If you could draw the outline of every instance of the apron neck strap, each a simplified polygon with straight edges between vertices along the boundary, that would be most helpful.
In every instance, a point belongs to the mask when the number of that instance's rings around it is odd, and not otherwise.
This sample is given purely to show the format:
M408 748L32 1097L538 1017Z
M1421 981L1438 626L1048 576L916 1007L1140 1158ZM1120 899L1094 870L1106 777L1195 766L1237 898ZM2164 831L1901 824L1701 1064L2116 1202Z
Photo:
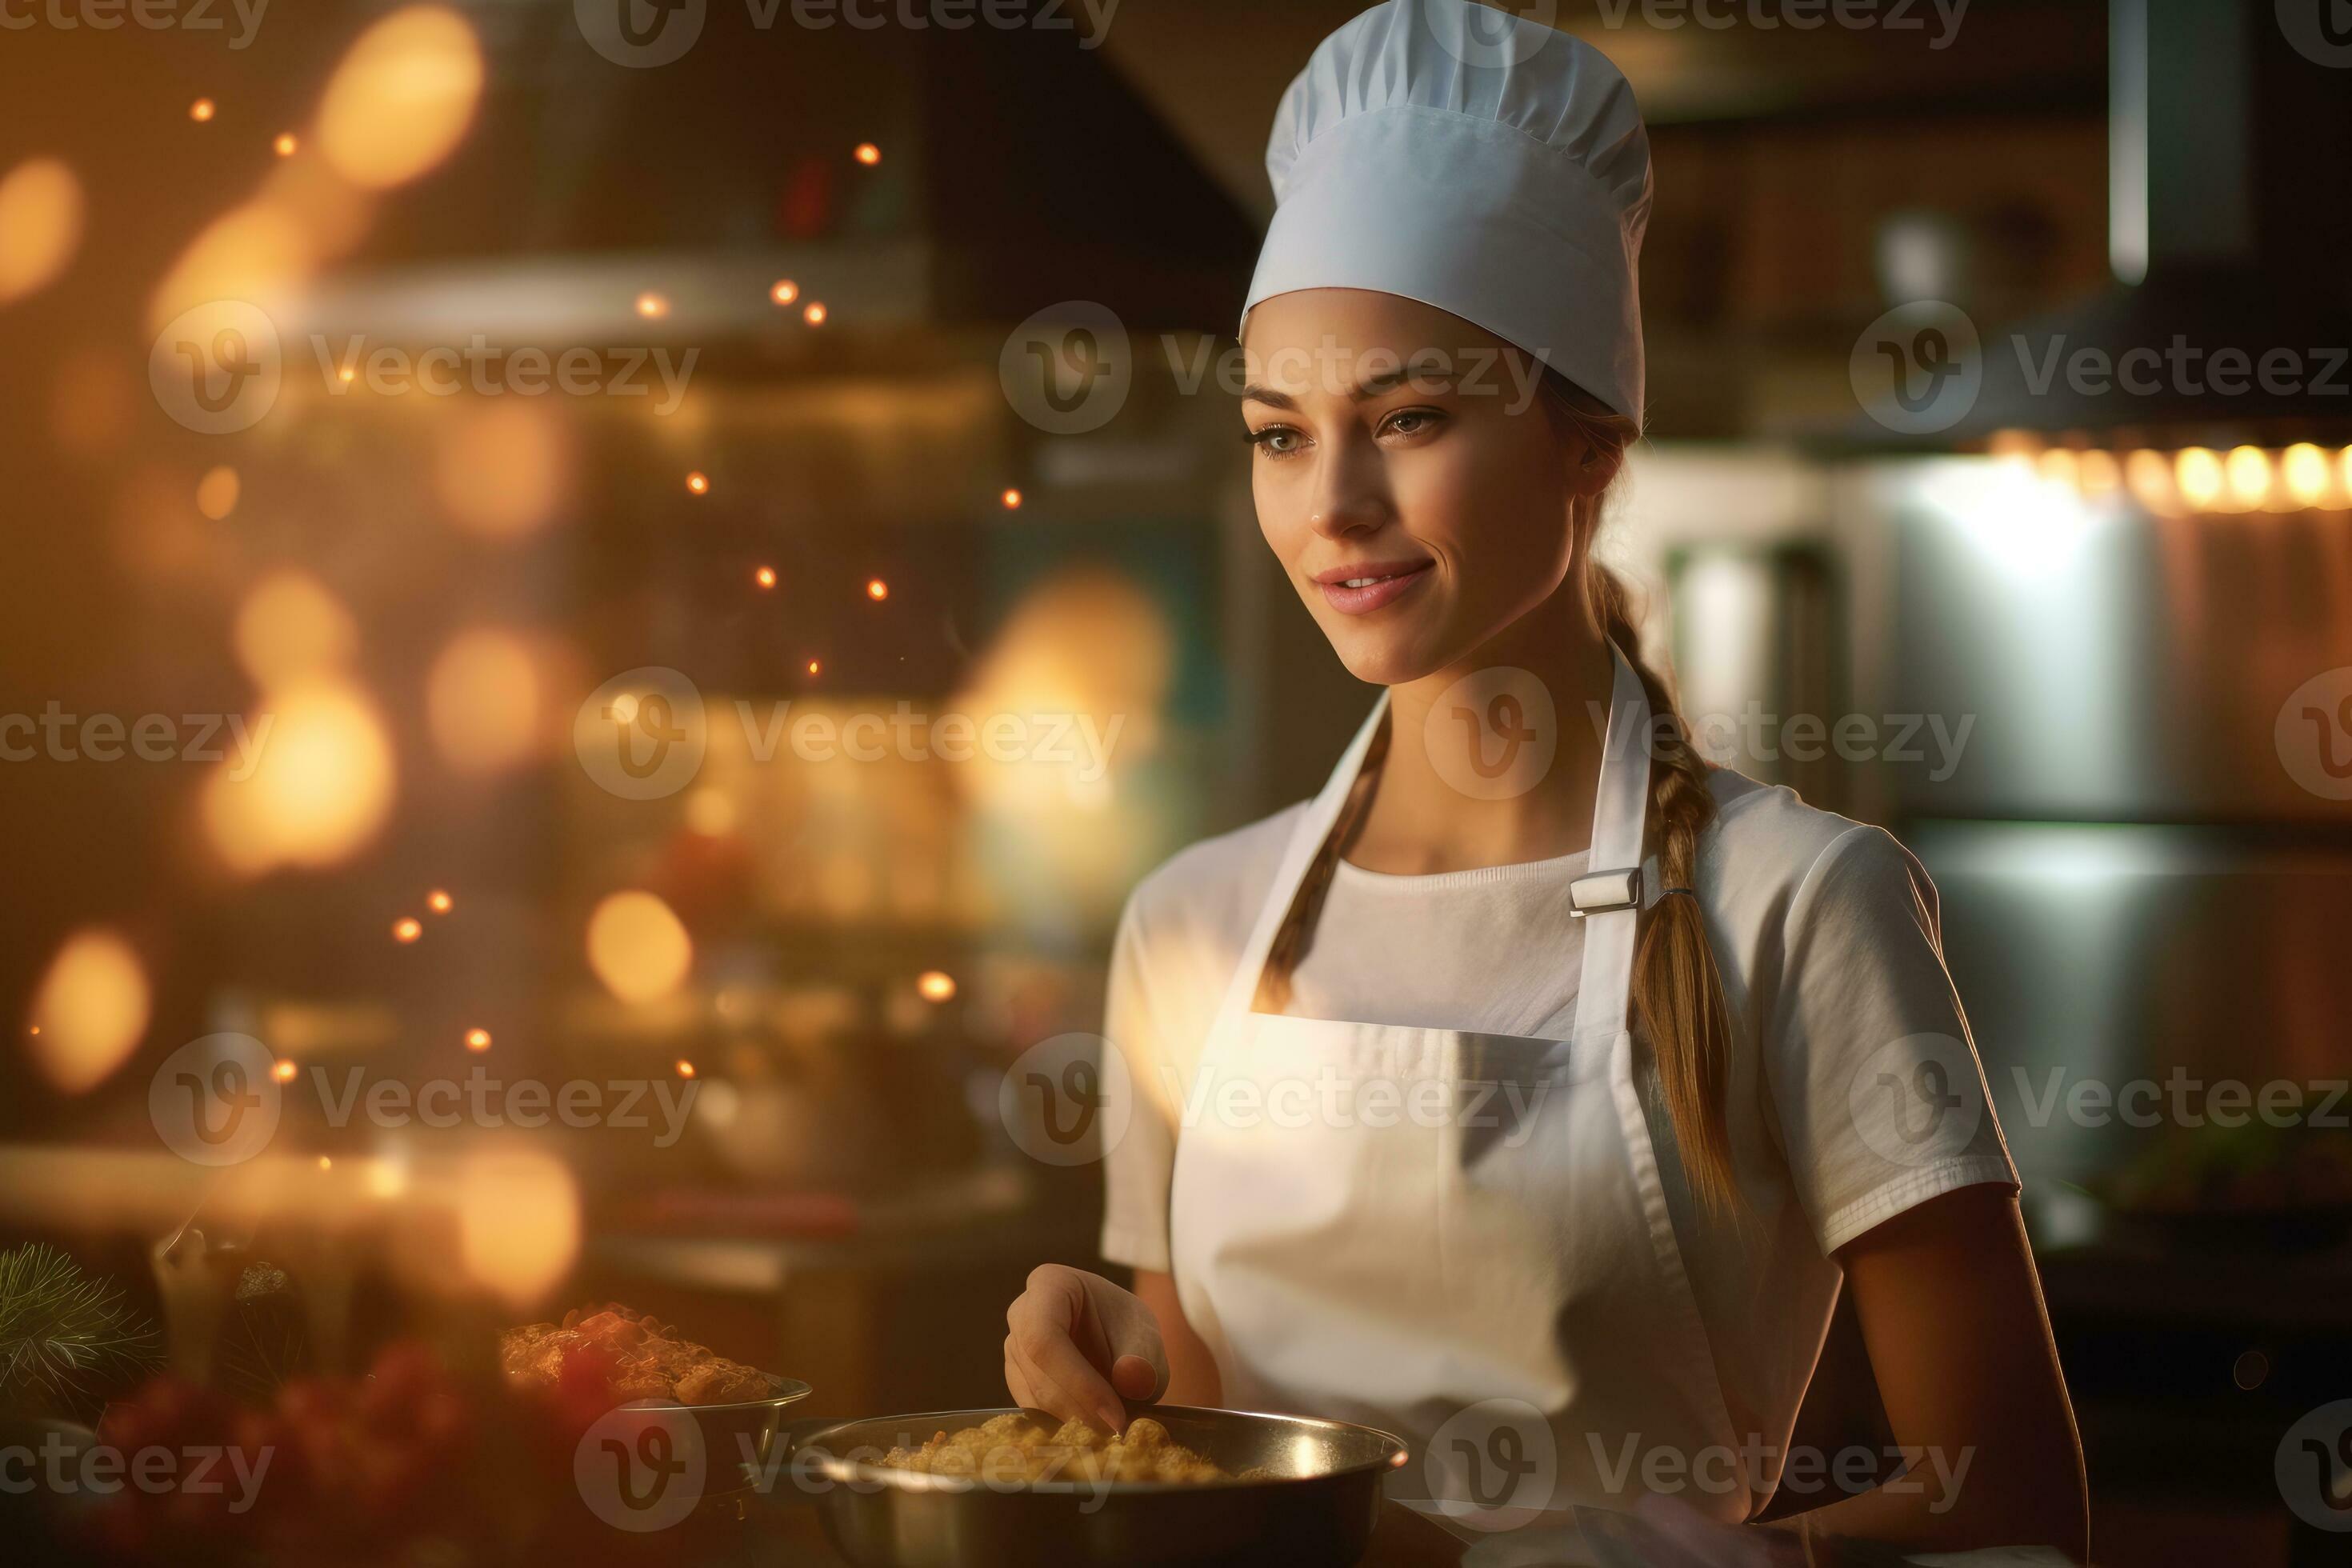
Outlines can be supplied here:
M1651 771L1651 710L1645 689L1625 655L1612 640L1612 691L1596 797L1589 868L1595 872L1641 866ZM1328 851L1334 828L1377 734L1391 714L1390 692L1383 690L1295 831L1225 994L1222 1013L1247 1012L1255 998L1266 957L1315 861ZM1637 908L1594 913L1586 919L1577 1033L1606 1029L1612 1037L1626 1030Z

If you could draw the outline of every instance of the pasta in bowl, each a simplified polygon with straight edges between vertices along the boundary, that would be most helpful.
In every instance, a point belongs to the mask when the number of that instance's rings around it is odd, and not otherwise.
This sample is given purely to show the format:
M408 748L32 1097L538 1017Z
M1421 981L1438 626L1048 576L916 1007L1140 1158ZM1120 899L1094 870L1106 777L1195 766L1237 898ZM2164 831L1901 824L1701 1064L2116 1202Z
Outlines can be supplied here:
M1267 1472L1260 1466L1235 1475L1176 1441L1163 1424L1148 1416L1133 1419L1124 1435L1112 1435L1076 1418L1052 1426L1024 1411L1013 1411L952 1434L941 1429L920 1447L893 1447L879 1462L885 1468L971 1479L996 1484L1034 1484L1053 1482L1209 1483L1263 1479Z

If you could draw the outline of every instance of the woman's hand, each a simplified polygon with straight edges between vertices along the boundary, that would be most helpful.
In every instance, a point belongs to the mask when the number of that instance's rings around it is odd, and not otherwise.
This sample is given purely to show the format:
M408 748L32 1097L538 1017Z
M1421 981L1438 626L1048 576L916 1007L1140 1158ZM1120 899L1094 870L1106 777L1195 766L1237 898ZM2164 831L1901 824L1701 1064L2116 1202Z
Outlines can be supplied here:
M1149 1404L1165 1391L1170 1374L1160 1326L1145 1301L1095 1274L1050 1264L1031 1272L1024 1293L1008 1308L1004 1358L1006 1385L1016 1404L1067 1419L1079 1418L1123 1434L1128 1421L1122 1399Z

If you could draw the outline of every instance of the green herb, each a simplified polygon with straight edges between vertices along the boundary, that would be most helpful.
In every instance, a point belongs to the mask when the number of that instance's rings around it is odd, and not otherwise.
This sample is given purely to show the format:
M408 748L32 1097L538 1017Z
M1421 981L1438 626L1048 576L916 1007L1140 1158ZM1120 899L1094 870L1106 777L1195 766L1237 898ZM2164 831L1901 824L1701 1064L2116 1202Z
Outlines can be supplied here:
M123 1304L121 1291L109 1281L89 1277L70 1257L45 1245L34 1244L0 1253L0 1406L51 1413L99 1400L108 1388L159 1367L163 1359L161 1338L154 1327Z

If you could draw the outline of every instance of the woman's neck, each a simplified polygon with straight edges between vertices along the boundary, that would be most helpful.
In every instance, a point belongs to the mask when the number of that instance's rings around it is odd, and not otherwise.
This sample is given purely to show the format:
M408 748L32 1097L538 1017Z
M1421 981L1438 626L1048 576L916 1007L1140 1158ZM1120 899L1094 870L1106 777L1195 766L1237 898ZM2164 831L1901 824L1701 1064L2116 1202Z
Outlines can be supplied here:
M1353 865L1393 874L1426 874L1563 857L1589 848L1605 722L1615 679L1608 645L1592 628L1577 593L1566 584L1541 605L1461 659L1426 677L1391 688L1391 741L1370 805L1343 854Z

